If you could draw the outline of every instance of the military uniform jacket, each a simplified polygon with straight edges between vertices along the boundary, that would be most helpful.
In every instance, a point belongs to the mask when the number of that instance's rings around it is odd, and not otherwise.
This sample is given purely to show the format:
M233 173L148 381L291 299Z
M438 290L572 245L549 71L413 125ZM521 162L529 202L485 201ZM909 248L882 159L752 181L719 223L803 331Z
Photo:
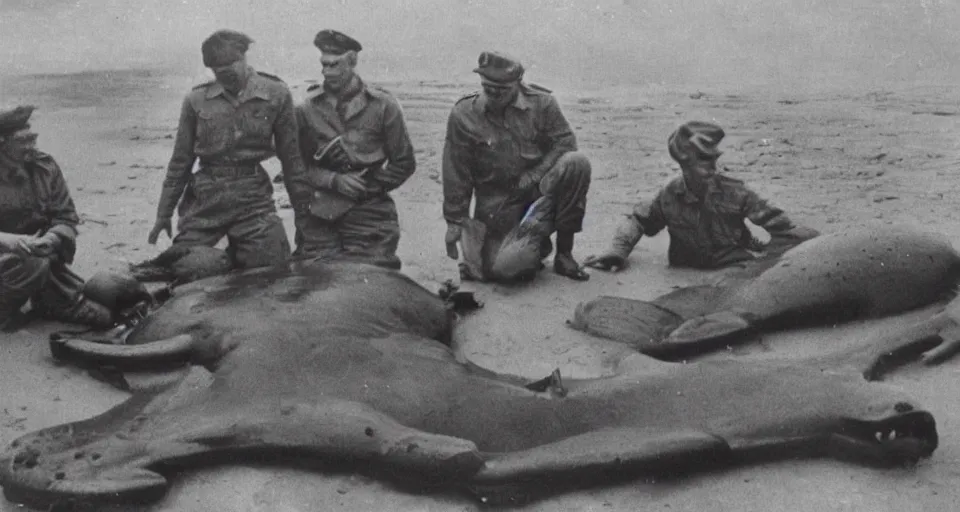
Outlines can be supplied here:
M744 219L764 228L773 236L783 235L796 227L782 210L771 205L739 180L717 174L708 184L703 200L688 189L682 176L674 179L657 193L653 200L640 202L618 227L614 240L612 252L626 258L643 235L652 236L666 228L670 236L668 256L671 265L700 268L716 268L755 258L750 251L763 249L753 239Z
M338 136L342 136L342 144L354 167L369 169L363 177L380 193L390 192L404 183L416 171L416 162L413 148L401 108L397 100L385 90L367 86L356 76L335 106L329 93L319 84L310 87L305 101L296 108L301 156L308 167L308 172L311 185L317 188L331 190L336 170L319 168L312 159L316 151Z
M71 263L75 254L77 233L76 227L80 222L70 193L59 166L50 155L38 151L32 158L25 162L22 168L9 168L0 167L0 232L31 235L50 231L56 233L62 241L59 256L64 263Z
M546 154L556 148L564 152L577 151L576 139L556 100L547 89L523 83L515 101L506 107L502 121L495 119L487 112L485 96L478 92L463 97L454 106L448 118L442 166L444 198L443 215L447 222L457 224L469 216L469 206L473 195L476 194L475 218L486 219L511 197L513 188L521 174L539 164Z
M173 152L163 186L170 191L168 200L162 201L158 209L158 218L170 218L190 178L195 159L199 159L201 167L226 167L253 166L275 155L281 161L284 180L294 204L308 197L303 164L298 147L296 123L292 95L284 82L275 76L260 72L252 72L243 90L234 98L216 81L204 83L193 88L183 101Z

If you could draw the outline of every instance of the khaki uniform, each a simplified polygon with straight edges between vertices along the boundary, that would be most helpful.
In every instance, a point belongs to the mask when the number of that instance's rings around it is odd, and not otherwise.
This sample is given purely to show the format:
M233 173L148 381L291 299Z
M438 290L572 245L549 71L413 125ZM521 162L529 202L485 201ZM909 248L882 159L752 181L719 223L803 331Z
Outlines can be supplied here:
M32 298L35 306L50 310L63 311L77 305L84 282L68 266L74 259L79 218L60 168L50 155L38 151L23 167L11 168L0 167L0 232L28 235L54 232L60 240L59 250L50 256L24 256L13 253L0 253L0 325Z
M455 105L448 119L442 167L444 196L443 215L448 224L461 224L469 215L470 202L475 196L476 202L473 217L487 226L483 252L486 266L504 239L519 223L527 209L540 197L548 196L553 210L553 226L556 231L574 233L581 231L590 181L590 162L578 152L576 139L556 100L548 90L535 85L522 83L520 92L514 102L505 109L502 124L487 113L485 97L478 92L463 97ZM564 154L541 178L540 184L525 195L516 195L515 185L522 174L538 165L545 156L555 149Z
M301 156L307 164L309 181L317 196L314 201L336 203L343 206L329 208L326 214L309 214L298 217L296 224L296 254L338 255L345 254L361 256L388 267L400 269L401 263L396 253L401 235L396 206L389 193L404 183L416 170L414 151L399 103L391 94L381 89L367 86L356 76L337 104L319 84L310 87L307 99L296 108ZM354 201L334 191L334 178L338 172L347 172L365 170L364 178L373 191ZM350 169L333 170L319 167L313 159L316 152L338 136L352 164Z
M797 227L782 210L771 205L739 180L717 174L708 184L703 201L686 187L683 177L676 178L660 190L652 200L638 203L632 212L618 225L609 253L626 259L643 235L654 236L666 227L670 236L670 244L668 254L669 263L675 266L713 269L756 258L754 253L763 249L762 245L753 238L744 221L746 219L768 231L773 238L790 236Z
M158 209L158 218L170 218L179 201L177 233L173 245L214 245L226 235L229 242L228 251L237 267L254 267L282 261L290 255L289 243L273 199L273 184L260 162L276 155L281 162L284 181L294 205L305 204L309 193L297 141L297 134L292 95L284 82L275 76L253 71L244 89L234 98L216 81L197 85L183 101L174 149L168 168Z

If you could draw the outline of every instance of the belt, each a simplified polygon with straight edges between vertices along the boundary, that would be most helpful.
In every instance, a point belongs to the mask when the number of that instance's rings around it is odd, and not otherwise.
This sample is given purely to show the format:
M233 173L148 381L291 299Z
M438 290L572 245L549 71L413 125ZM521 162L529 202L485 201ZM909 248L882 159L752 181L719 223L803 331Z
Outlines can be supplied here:
M252 176L256 175L261 168L259 164L218 165L212 166L201 164L199 172L213 177L222 178L230 178Z

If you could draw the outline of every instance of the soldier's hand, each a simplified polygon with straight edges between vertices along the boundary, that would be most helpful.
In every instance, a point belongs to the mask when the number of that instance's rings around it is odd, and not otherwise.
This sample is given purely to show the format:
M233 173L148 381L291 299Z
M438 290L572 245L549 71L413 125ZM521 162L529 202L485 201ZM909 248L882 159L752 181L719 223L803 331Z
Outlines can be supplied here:
M584 261L583 265L589 267L605 271L617 272L626 267L626 260L621 256L609 253L605 253L598 256L592 255L588 256Z
M447 256L451 259L457 260L459 257L457 246L457 242L461 239L461 235L462 231L460 226L453 224L448 224L445 236L445 241Z
M44 257L53 254L59 246L60 240L55 233L48 233L42 236L25 238L20 239L18 245L21 251L29 255Z
M519 177L515 187L518 192L526 192L538 185L541 179L536 173L527 171Z
M171 219L157 219L148 237L148 243L152 245L156 243L161 232L166 231L168 238L172 238L172 224Z
M366 181L357 173L349 173L345 174L339 174L335 176L333 183L336 191L347 197L355 200L359 198L366 192L368 187Z
M17 253L25 255L31 254L24 249L26 242L34 237L31 235L25 235L9 233L4 233L0 232L0 252Z

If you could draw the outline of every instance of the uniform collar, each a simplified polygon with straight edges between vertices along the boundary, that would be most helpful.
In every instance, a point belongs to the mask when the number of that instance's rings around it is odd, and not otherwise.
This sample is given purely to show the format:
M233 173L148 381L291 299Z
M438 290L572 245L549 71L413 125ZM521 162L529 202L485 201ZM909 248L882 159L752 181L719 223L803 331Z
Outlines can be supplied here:
M701 198L698 196L687 186L685 178L681 176L674 191L676 195L680 197L686 203L696 203L701 201ZM711 195L722 193L719 182L719 175L714 175L714 177L707 182L704 197Z
M268 80L257 73L253 68L248 66L247 70L249 74L249 76L244 88L238 95L238 99L242 102L252 98L260 98L265 100L269 100L270 96L268 88ZM206 91L206 98L211 99L227 92L220 83L215 81Z
M368 88L358 74L355 74L353 78L343 93L339 100L337 109L344 119L350 119L365 109L368 104ZM314 97L322 102L326 100L332 93L324 89L321 83L318 91Z
M0 178L9 180L17 176L25 177L27 174L26 166L28 165L28 161L20 162L15 161L0 153Z

